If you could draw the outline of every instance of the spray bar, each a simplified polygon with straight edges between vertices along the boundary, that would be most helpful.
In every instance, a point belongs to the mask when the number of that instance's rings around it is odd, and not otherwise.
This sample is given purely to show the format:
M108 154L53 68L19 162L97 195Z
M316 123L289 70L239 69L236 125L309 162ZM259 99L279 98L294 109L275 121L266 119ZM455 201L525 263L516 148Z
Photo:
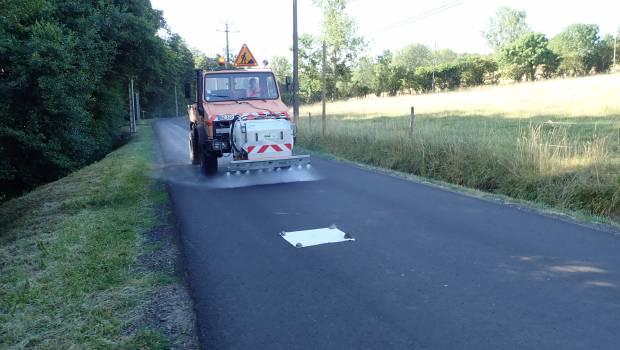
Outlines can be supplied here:
M295 156L279 158L259 160L245 160L231 161L228 165L228 171L232 172L237 171L257 170L301 166L305 166L310 164L310 155L298 155L300 156Z

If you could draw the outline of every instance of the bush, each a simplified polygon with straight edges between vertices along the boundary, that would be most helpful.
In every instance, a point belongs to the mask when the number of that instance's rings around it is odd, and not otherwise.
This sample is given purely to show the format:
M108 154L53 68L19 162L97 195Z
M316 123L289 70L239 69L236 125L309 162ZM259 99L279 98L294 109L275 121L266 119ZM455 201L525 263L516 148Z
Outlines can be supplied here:
M174 115L174 85L181 86L183 81L191 78L193 67L192 55L178 35L169 33L165 40L155 34L165 25L160 12L152 9L149 1L120 2L111 0L94 2L85 0L61 1L31 0L6 0L4 4L0 24L0 199L13 196L41 184L58 178L105 155L118 141L127 113L127 82L134 77L141 104L151 117Z
M418 92L428 92L432 90L433 84L433 67L418 67L415 72L414 79L414 85L413 83L414 89Z
M487 76L491 75L498 70L498 66L494 59L479 56L471 56L461 59L460 63L461 67L461 86L474 86L483 85Z
M435 73L435 86L442 90L449 89L449 90L454 89L460 87L461 83L461 75L463 70L463 66L458 63L453 63L451 64L443 64L438 66Z

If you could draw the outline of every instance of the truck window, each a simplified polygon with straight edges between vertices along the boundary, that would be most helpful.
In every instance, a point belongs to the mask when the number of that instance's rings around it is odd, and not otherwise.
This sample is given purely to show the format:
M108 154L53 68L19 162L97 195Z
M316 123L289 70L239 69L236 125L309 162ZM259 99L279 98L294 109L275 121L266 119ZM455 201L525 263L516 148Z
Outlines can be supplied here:
M207 74L205 86L205 97L207 101L222 101L251 99L276 99L279 97L274 77L271 72L257 72L245 71L236 73L217 73Z
M277 96L277 90L275 82L273 79L268 79L267 82L268 95L271 96Z
M210 90L226 90L230 87L228 87L229 79L227 78L209 78L211 79L207 79L207 89Z

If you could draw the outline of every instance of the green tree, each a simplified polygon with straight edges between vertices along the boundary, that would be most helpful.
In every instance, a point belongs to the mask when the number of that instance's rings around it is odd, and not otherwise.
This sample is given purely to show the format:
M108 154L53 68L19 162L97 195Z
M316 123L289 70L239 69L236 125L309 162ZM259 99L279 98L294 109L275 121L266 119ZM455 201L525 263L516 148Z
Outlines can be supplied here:
M382 54L377 57L376 61L375 70L374 88L376 96L381 96L382 93L386 93L392 96L396 95L400 90L403 84L403 80L405 73L405 68L402 66L394 64L393 60L394 56L390 50L385 50Z
M286 57L282 56L273 56L270 62L270 66L275 75L279 85L283 100L285 103L290 104L292 101L292 94L286 90L286 77L292 77L292 65Z
M548 46L548 40L543 34L537 33L527 33L512 43L503 47L500 51L499 55L503 70L509 77L515 80L520 81L524 75L530 81L535 80L536 70L540 67L545 71L554 70L557 65L558 58Z
M452 64L456 62L459 58L459 54L450 49L446 48L444 48L436 51L434 55L434 63L438 65L445 64Z
M597 44L595 57L595 61L594 65L597 72L603 72L608 71L613 64L614 37L609 34L603 37Z
M591 24L572 24L559 34L550 40L550 46L553 51L560 56L561 60L559 67L559 73L566 75L583 75L588 74L595 65L597 60L597 47L599 43L599 29L597 25Z
M410 44L399 50L394 53L393 60L395 65L407 67L408 66L413 67L417 67L432 64L433 60L433 53L430 48L422 44Z
M286 76L292 76L292 65L286 57L282 56L274 56L271 60L270 65L272 70L276 76L280 81L284 81Z
M428 92L432 90L433 83L434 67L430 66L426 66L424 67L418 67L415 72L414 85L414 89L418 92L422 93L424 92Z
M16 195L35 186L55 179L106 154L120 141L127 114L127 84L130 77L136 79L136 87L140 93L141 104L152 116L171 115L174 110L174 85L186 79L192 68L191 54L180 38L168 32L166 38L158 37L158 30L165 27L161 12L153 9L149 0L124 1L114 0L89 1L85 0L4 0L0 20L0 198Z
M392 63L392 53L388 50L384 50L384 52L376 58L376 62L373 83L374 91L375 95L379 97L385 92L389 90L389 83L390 67Z
M315 4L321 8L323 16L321 23L321 39L326 42L328 51L328 56L331 68L331 84L328 92L333 99L338 98L337 81L346 81L351 75L351 68L363 46L364 40L360 37L356 35L356 25L354 21L346 12L346 8L350 0L315 0Z
M615 42L615 62L613 62L614 65L618 65L620 61L620 28L619 28L617 33L616 34L614 44Z
M219 67L218 60L220 56L219 54L214 57L209 57L201 51L197 49L193 48L191 51L194 61L194 69L210 70Z
M175 95L168 93L176 90L177 96L179 103L179 115L184 111L180 110L182 106L189 103L190 101L184 101L183 87L184 82L193 80L195 59L191 51L181 36L168 30L167 36L164 40L165 50L165 59L167 66L164 73L160 74L160 78L164 78L162 82L169 82L169 85L165 83L161 84L160 96L157 104L150 102L151 112L152 116L168 116L176 114L176 109L173 113L167 109L175 106ZM144 90L151 86L145 86Z
M375 83L375 64L374 60L370 57L365 56L360 59L354 68L353 73L352 79L353 85L353 95L360 97L365 97L373 91L373 87Z
M475 55L460 57L459 62L461 69L461 86L475 86L484 84L486 77L491 76L498 70L498 65L494 58Z
M513 42L523 35L531 31L529 26L526 22L526 11L514 9L507 7L500 7L489 21L486 28L483 32L484 37L486 38L489 45L494 51L498 52L503 46L511 44Z
M433 60L433 52L427 46L420 44L412 44L405 47L401 50L396 51L393 56L392 63L395 67L395 74L400 75L401 83L402 87L410 90L414 90L415 70L419 67L432 64Z
M321 76L322 58L322 49L319 40L310 34L302 34L299 38L299 88L300 100L307 103L320 100L322 88ZM332 86L330 83L332 77L328 77L328 86Z
M449 64L444 64L438 65L435 69L435 86L442 90L447 89L451 90L460 87L461 83L462 75L462 65L458 63L451 63Z
M615 62L612 62L612 65L618 65L618 64L620 61L620 28L619 28L617 33L616 34L614 42L615 44Z

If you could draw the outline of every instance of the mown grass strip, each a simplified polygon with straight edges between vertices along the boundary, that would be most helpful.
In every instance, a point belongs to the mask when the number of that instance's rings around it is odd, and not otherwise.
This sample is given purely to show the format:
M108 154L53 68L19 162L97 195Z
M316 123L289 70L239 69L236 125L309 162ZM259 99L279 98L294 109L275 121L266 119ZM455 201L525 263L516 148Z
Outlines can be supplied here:
M137 258L148 249L142 234L157 224L153 204L165 198L155 185L150 173L153 154L153 136L150 126L143 126L130 143L110 154L102 160L53 183L43 186L24 196L0 205L0 348L139 348L165 348L170 344L163 334L154 329L139 328L131 333L126 332L127 326L141 316L136 311L147 299L161 279L158 275L140 267Z

